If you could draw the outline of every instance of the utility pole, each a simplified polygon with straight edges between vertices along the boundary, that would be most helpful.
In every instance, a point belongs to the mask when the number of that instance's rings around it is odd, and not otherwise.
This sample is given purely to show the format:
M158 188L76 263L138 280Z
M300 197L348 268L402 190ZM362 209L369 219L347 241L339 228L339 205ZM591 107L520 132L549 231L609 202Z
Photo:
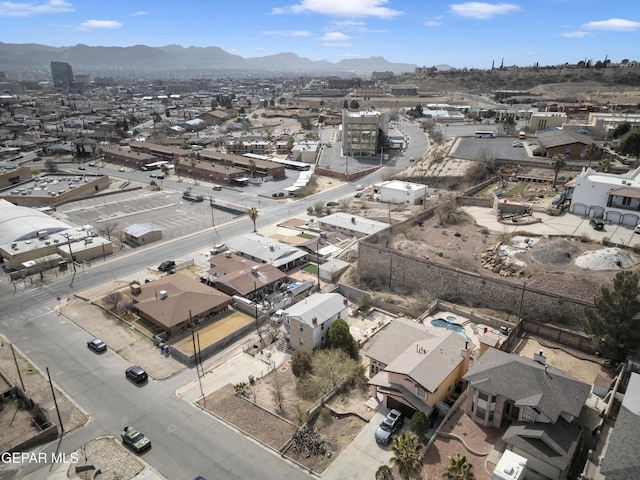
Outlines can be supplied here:
M61 435L64 434L64 428L62 422L61 414L58 406L54 388L51 379L49 369L50 368L46 367L47 374L51 390L54 403L57 414L59 420L61 432Z

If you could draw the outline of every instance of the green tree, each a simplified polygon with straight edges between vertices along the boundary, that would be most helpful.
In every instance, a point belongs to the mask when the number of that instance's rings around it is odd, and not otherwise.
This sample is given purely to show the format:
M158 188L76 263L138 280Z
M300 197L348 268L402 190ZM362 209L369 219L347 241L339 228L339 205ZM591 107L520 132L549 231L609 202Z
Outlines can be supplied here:
M420 411L415 412L411 418L409 426L411 430L420 438L424 437L428 431L430 427L430 422L427 416L423 411L419 410Z
M292 373L298 378L303 377L312 372L313 368L312 358L310 354L303 350L295 350L291 357L291 361Z
M179 155L175 155L174 154L173 159L174 170L177 175L179 180L180 180L179 166L181 161L181 157Z
M553 188L555 189L556 187L557 178L559 174L562 169L566 165L565 156L561 154L557 154L552 157L550 164L554 172Z
M254 160L253 159L249 159L248 164L248 166L251 177L253 177L255 173L256 169L256 164Z
M640 347L640 303L638 287L639 279L638 275L628 270L624 270L617 273L614 279L613 291L603 285L599 296L594 297L594 307L586 307L584 327L586 332L592 336L594 343L604 356L618 360L623 360L629 352Z
M161 166L161 170L163 175L168 175L169 171L168 165L164 164L162 165Z
M600 160L599 160L594 169L598 172L606 173L610 172L612 165L611 160L608 158L604 158Z
M620 124L612 131L611 130L610 137L616 139L617 139L627 134L631 129L631 124L627 122L624 122Z
M346 353L351 359L358 359L358 344L349 331L349 326L345 320L337 318L330 326L327 332L326 347L330 349L340 349Z
M249 217L253 223L254 230L252 231L255 233L257 232L256 225L256 221L259 216L259 211L258 209L254 207L250 207L249 209L248 207L247 213Z
M636 157L636 160L640 159L640 130L637 129L633 131L625 138L620 147L620 153L628 155L632 155Z
M447 471L443 475L444 478L451 480L474 480L475 476L472 470L473 466L466 457L458 453L454 456L449 456L449 463L446 467Z
M390 461L398 467L399 473L403 476L410 476L419 472L422 465L422 458L424 446L416 435L410 432L405 431L395 438L391 447L393 454Z
M394 477L391 468L386 465L381 465L376 472L375 476L375 480L394 480Z

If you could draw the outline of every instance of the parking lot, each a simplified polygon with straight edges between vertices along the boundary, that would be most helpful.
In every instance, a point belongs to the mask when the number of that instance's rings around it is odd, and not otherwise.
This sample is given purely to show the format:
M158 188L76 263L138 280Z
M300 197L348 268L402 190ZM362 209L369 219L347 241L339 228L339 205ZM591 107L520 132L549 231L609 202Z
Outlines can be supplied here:
M211 207L208 198L201 202L192 202L184 200L181 193L167 190L153 191L147 188L92 198L69 203L57 208L57 214L62 220L78 225L91 225L99 232L108 222L117 224L115 230L121 230L131 225L142 223L151 223L160 227L163 232L163 238L172 238L229 222L236 217L230 213Z

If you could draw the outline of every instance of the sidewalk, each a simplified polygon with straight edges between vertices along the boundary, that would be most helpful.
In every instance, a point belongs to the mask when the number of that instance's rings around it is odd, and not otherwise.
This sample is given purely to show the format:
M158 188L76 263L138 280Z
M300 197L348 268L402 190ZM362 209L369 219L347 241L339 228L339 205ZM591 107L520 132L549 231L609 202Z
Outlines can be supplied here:
M175 394L180 398L190 403L194 403L202 398L202 392L207 395L229 384L236 384L242 382L249 383L249 375L257 379L266 375L275 368L281 366L289 357L285 353L275 349L273 345L264 350L264 354L259 354L254 357L242 351L243 342L228 352L219 354L204 362L204 375L191 381L178 389Z

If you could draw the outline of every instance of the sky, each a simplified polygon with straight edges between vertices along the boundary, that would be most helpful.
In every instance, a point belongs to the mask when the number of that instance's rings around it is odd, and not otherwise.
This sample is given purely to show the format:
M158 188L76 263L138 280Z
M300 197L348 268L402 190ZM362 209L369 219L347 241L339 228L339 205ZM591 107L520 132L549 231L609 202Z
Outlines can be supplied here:
M214 46L246 58L289 52L314 60L326 60L334 63L344 59L381 56L391 62L430 66L445 64L458 68L490 68L492 64L509 66L554 65L583 60L640 60L640 3L636 0L525 0L510 2L419 0L60 0L0 1L0 43L35 43L57 47L83 44L93 46L174 45L203 47Z

